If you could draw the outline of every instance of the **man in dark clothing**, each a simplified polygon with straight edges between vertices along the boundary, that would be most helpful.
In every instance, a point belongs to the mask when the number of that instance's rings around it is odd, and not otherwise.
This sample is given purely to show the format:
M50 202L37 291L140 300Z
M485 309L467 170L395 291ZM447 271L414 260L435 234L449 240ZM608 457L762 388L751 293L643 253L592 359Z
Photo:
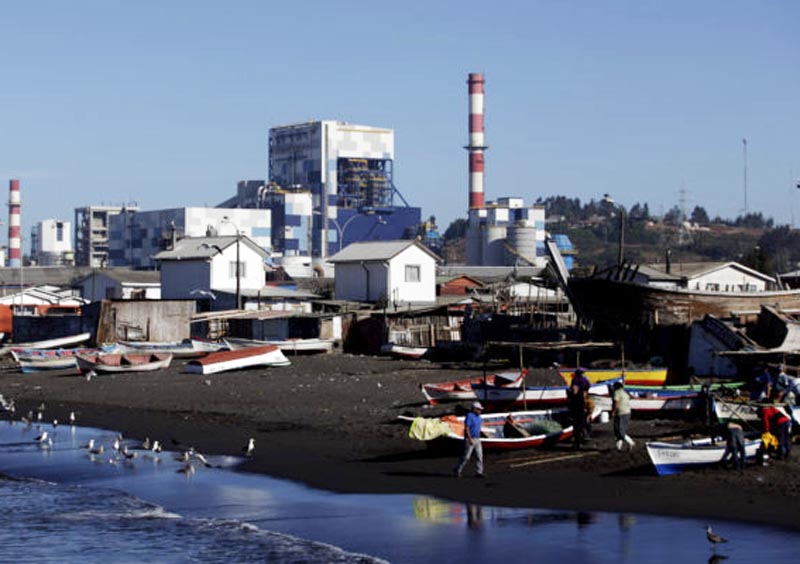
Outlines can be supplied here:
M583 441L584 433L586 422L586 395L579 385L575 383L570 386L568 393L569 410L573 425L573 449L578 451Z
M591 387L591 382L585 374L585 369L579 366L575 371L570 385L577 388L583 396L583 409L584 415L582 429L581 427L582 435L581 440L588 440L591 430L591 411L593 404L589 396L589 391Z
M745 440L742 426L732 421L727 423L726 430L726 449L720 462L725 463L730 456L732 459L736 470L743 471L745 464Z

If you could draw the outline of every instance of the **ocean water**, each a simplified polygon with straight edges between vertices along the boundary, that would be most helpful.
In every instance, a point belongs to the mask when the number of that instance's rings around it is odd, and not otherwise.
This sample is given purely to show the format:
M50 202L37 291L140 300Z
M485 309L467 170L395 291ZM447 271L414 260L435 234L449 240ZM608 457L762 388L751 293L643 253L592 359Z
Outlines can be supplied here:
M713 529L731 540L713 549L705 539L705 521L651 516L488 507L411 495L346 495L314 490L292 482L233 471L239 460L233 457L207 457L212 468L195 461L193 474L178 472L186 464L167 451L157 455L135 449L136 441L123 441L137 457L129 460L111 448L116 434L104 430L64 426L56 428L0 423L0 502L0 562L284 562L289 563L456 562L460 563L555 562L562 564L596 562L675 562L677 558L692 562L754 562L796 562L800 536L792 531L728 521L713 521ZM103 455L92 455L82 447L90 438L106 447ZM45 429L53 440L52 446L33 440Z

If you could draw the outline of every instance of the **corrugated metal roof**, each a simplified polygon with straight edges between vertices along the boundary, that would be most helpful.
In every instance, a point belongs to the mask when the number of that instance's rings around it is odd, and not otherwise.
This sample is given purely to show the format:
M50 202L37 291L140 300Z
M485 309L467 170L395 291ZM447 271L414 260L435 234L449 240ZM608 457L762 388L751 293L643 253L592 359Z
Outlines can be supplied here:
M389 260L403 251L412 246L416 246L428 254L437 261L442 260L438 256L416 240L396 240L394 241L381 241L359 242L352 243L339 252L329 258L328 261L334 263Z
M236 244L237 238L234 234L230 236L204 237L195 237L185 238L178 241L173 249L159 252L153 258L156 260L196 260L209 259L232 245ZM240 236L241 244L246 245L259 253L263 256L268 256L265 251L246 236Z

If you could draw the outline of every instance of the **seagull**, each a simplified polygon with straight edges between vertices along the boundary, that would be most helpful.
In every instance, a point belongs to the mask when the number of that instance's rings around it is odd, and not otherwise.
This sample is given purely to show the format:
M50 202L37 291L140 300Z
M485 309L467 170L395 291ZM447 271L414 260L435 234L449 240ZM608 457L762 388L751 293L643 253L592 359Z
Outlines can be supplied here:
M149 437L146 437L142 443L140 448L143 450L150 450L151 446Z
M727 542L729 541L725 538L712 532L712 529L710 525L707 525L707 538L710 543L714 546L718 544Z
M250 437L247 447L244 448L245 454L247 457L251 457L253 454L255 447L255 439Z
M199 461L206 467L211 468L212 466L202 454L198 452L194 452L193 454L194 458L195 458Z
M120 451L121 447L119 439L115 439L113 444L112 446L114 450L119 451Z
M76 418L75 415L74 411L71 411L69 417L69 421L71 425L75 425Z
M47 431L43 431L41 435L38 436L33 440L40 443L44 443L47 441L48 437L48 433Z
M42 411L38 411L37 414L37 422L41 422L43 417Z
M97 455L103 454L104 450L104 446L101 444L96 447L90 449L90 454Z
M52 423L53 428L56 428L58 425L58 420L56 419L54 419Z
M46 407L43 401L39 406L38 409L39 412L44 412Z
M92 377L96 375L96 373L94 370L90 370L86 373L85 378L86 376L86 382L91 381Z
M136 458L137 454L136 452L129 452L127 446L124 446L121 452L123 455L127 460L131 460Z
M185 451L181 454L176 456L175 459L177 461L187 463L190 461L191 456L189 451Z
M89 450L93 449L95 444L95 440L93 439L89 439L89 440L86 444L81 446L80 448Z
M160 442L158 440L154 440L152 445L152 449L150 449L154 452L159 453L163 450L162 449Z

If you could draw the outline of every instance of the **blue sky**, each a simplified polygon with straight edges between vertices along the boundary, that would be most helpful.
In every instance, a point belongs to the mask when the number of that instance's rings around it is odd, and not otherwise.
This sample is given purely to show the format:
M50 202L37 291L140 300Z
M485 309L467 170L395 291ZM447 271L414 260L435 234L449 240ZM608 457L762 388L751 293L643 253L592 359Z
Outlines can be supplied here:
M332 119L395 128L395 182L408 201L437 217L441 228L465 214L467 202L467 73L484 72L486 77L486 197L521 196L527 200L559 194L588 200L609 193L624 205L647 201L652 212L663 212L678 203L681 186L686 189L688 206L703 205L712 216L734 217L744 209L742 138L748 138L748 207L788 224L793 222L797 189L791 189L800 172L800 4L790 1L470 2L357 2L182 1L6 2L0 10L3 32L0 36L0 185L5 191L9 177L22 179L24 235L35 221L52 217L71 220L78 205L135 202L143 209L216 204L234 194L237 179L265 178L268 127L310 119Z

